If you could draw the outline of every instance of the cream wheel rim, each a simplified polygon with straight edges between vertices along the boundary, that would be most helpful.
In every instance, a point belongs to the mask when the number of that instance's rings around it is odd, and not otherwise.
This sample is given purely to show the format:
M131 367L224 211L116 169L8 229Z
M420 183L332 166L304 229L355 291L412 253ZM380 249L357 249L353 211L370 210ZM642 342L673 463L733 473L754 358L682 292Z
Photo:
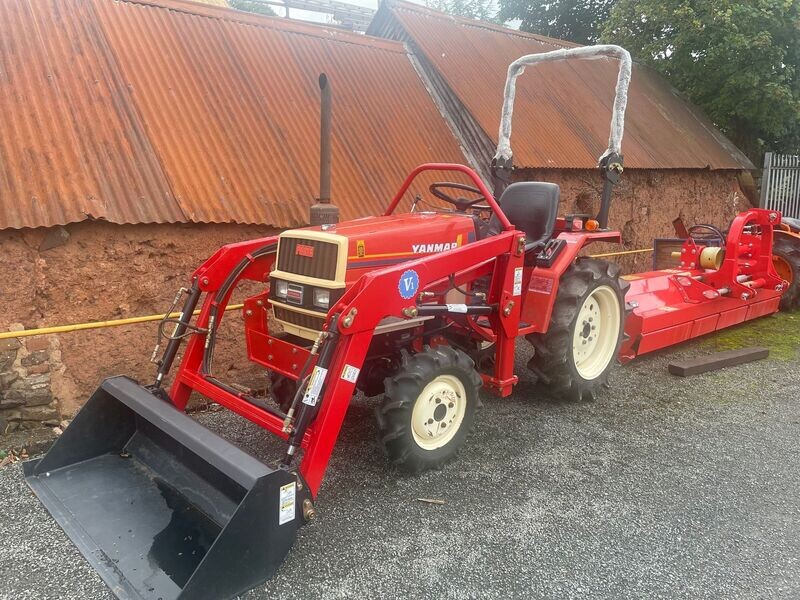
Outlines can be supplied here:
M449 443L457 433L463 421L466 410L467 401L465 388L460 379L452 375L439 375L425 387L416 400L413 408L411 420L413 438L417 445L426 450L435 450Z
M604 285L593 290L583 303L579 311L573 335L573 358L577 372L584 380L593 380L601 375L614 357L620 332L621 313L618 295L610 286Z

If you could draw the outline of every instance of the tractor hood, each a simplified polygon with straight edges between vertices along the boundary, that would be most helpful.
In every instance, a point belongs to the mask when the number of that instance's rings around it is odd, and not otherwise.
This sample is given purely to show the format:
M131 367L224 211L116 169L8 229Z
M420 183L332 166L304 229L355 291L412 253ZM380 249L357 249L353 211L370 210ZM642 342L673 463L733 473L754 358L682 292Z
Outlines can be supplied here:
M286 232L281 236L321 241L327 239L343 248L347 247L347 270L375 268L413 259L419 256L446 251L475 241L475 222L472 217L462 214L448 214L429 212L419 212L407 214L362 218L324 227L316 226ZM295 253L307 253L312 251L299 243L294 246Z
M348 286L370 271L424 256L451 250L475 241L475 221L469 215L426 212L364 218L332 225L318 226L285 231L279 237L275 269L270 274L270 287L269 298L274 310L275 318L283 327L285 332L311 340L316 339L323 326L328 309L345 291Z

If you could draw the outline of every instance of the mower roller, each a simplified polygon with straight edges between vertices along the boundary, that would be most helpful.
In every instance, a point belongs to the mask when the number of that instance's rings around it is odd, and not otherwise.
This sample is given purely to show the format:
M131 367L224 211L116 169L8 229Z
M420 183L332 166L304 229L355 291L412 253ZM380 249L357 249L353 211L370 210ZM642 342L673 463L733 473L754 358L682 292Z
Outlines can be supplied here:
M323 224L222 247L193 273L180 316L161 324L172 329L153 384L144 386L122 376L106 380L43 459L25 464L26 481L119 598L228 598L271 577L290 547L299 526L316 515L314 503L351 399L358 389L368 396L382 396L375 409L382 449L393 464L410 472L437 467L454 457L474 422L480 387L505 398L515 386L514 357L516 339L523 335L535 348L529 367L549 393L579 399L594 397L617 362L777 310L787 282L776 273L771 254L773 230L781 226L778 212L754 209L739 215L726 235L712 229L694 230L677 246L674 268L622 277L617 265L585 256L587 246L596 242L621 243L620 233L607 228L612 189L623 173L621 144L631 60L623 48L598 45L522 57L509 66L497 153L492 163L494 194L468 166L426 163L411 171L383 215L338 223L327 199L329 168L323 166L318 218ZM598 215L557 215L560 189L553 183L512 181L511 120L516 79L525 67L547 60L602 56L620 60L609 147L599 160L603 188ZM248 356L269 378L269 396L223 381L212 363L220 324L235 287L244 280L261 284L263 291L245 300L242 312ZM184 414L191 393L200 393L285 440L284 454L265 466ZM430 186L430 195L451 208L425 208L417 195L408 213L394 214L419 174L434 171L466 176L470 184L443 181ZM184 341L182 360L174 374L171 368ZM331 117L323 114L323 133Z

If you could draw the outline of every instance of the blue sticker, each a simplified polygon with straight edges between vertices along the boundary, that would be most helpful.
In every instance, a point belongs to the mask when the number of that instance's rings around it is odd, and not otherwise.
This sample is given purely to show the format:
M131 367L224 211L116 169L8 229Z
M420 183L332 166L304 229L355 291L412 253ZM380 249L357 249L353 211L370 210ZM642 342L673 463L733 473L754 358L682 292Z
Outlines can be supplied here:
M419 288L419 277L416 271L412 270L408 270L403 272L398 283L398 289L401 297L407 300L413 298L416 294Z

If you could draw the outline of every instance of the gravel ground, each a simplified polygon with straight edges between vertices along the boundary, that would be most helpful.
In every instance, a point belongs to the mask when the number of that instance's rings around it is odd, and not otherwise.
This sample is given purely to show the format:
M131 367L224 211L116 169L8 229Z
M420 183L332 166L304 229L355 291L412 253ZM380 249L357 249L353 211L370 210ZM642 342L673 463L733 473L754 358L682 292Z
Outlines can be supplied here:
M369 401L354 401L318 500L319 520L302 529L286 563L270 583L245 595L246 599L271 598L413 597L420 598L800 598L800 476L797 441L800 430L800 360L768 360L683 380L666 374L668 360L709 352L707 344L694 342L675 351L643 358L615 372L610 391L593 403L566 403L539 397L526 371L527 352L520 346L518 371L522 380L511 399L485 398L474 432L458 459L440 471L409 478L389 470L379 449ZM25 486L19 465L0 470L0 597L14 600L53 598L111 598L110 593ZM273 446L267 434L229 412L201 414L200 420L255 455L266 456ZM445 499L446 505L421 504L417 497Z

